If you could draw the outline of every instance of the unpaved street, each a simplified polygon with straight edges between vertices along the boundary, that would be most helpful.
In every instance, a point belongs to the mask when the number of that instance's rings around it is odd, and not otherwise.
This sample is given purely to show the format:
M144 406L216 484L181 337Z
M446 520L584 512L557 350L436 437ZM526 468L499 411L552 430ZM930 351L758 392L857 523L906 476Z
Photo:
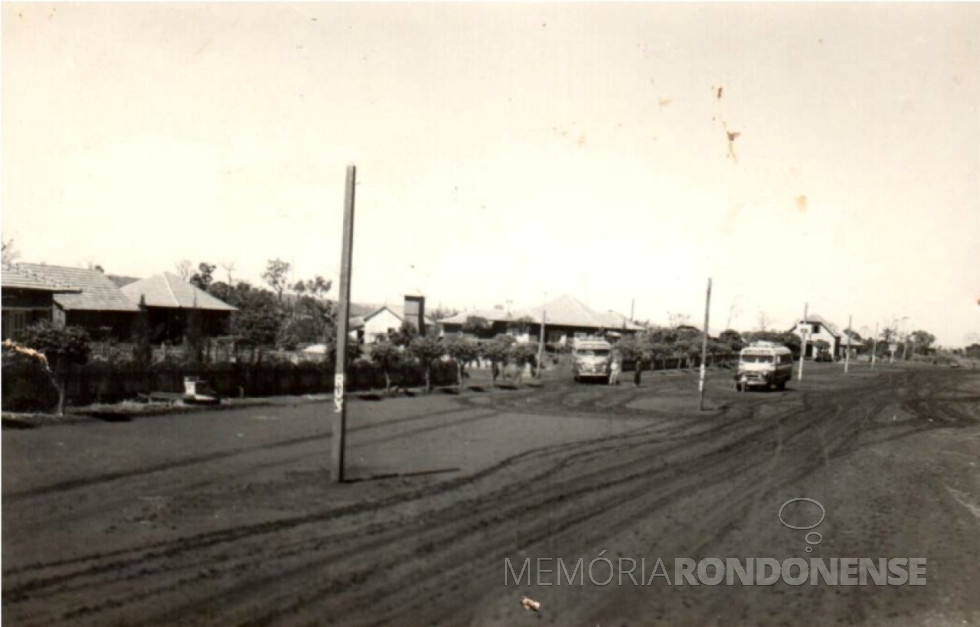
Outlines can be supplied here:
M3 431L3 621L5 625L528 624L979 624L980 609L980 371L856 367L845 379L838 365L808 364L807 378L784 393L735 393L724 370L711 374L706 412L698 413L695 373L647 374L641 386L576 385L564 376L547 381L544 388L351 402L348 456L354 483L329 484L330 403L315 403L139 419L125 423L95 422ZM726 585L609 584L551 585L505 582L507 559L519 569L526 558L588 563L598 557L673 564L675 558L925 557L928 565L926 586ZM804 553L806 532L781 526L776 513L789 498L817 499L827 511L812 553ZM541 602L539 613L521 609L524 595Z

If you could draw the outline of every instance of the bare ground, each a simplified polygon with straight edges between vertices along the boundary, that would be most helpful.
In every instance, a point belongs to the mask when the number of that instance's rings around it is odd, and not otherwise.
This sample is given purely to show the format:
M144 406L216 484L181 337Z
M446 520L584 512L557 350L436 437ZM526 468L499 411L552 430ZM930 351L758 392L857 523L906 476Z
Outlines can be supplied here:
M576 385L563 376L543 388L351 402L347 484L329 483L331 404L302 404L150 418L124 423L88 423L3 432L3 621L8 625L526 624L980 624L980 471L980 371L927 368L873 372L858 366L845 378L837 365L808 364L805 380L784 393L734 393L722 370L709 379L707 412L697 412L697 380L692 373L646 375L642 386ZM555 575L505 582L506 559L519 570L525 559L588 563L601 554L606 558L653 562L686 557L926 557L927 586L702 586L654 584L554 585ZM782 526L776 516L781 504L794 497L816 498L828 511L813 553L804 553L804 534ZM543 603L538 613L521 609L524 594Z

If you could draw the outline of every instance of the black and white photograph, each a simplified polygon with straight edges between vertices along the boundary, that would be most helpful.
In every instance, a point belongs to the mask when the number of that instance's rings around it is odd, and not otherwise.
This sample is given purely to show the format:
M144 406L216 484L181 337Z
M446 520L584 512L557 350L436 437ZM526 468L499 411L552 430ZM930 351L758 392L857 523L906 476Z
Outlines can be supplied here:
M0 216L2 297L0 622L4 627L426 625L619 627L627 625L826 625L962 627L980 619L980 2L8 2L0 2Z

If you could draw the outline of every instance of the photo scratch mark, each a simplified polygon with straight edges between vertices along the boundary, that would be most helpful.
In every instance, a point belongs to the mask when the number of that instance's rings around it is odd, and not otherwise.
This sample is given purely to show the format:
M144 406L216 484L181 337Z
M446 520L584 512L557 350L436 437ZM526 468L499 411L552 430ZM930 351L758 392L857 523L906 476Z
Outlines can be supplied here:
M739 137L741 133L737 131L730 131L727 126L724 120L722 120L724 129L726 134L728 150L728 155L736 165L738 162L737 156L735 152L734 145L735 140Z
M730 233L738 216L744 207L744 203L737 203L730 208L726 214L722 224L722 231L725 233Z
M980 519L980 505L977 504L971 501L969 495L964 492L952 488L947 485L946 488L948 492L952 495L955 500L977 518Z

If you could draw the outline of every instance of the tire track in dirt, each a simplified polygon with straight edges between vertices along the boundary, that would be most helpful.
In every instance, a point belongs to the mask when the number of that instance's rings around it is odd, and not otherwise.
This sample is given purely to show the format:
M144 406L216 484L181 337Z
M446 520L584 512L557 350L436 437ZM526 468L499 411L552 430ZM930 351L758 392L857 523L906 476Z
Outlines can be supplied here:
M58 564L40 564L14 572L17 576L40 574L4 590L5 611L22 603L65 606L64 598L82 598L93 590L100 601L77 603L60 616L49 615L50 623L69 618L80 623L100 624L139 617L139 623L194 624L216 607L222 608L222 624L317 622L327 613L349 620L398 621L399 611L420 619L464 618L467 611L454 609L487 591L449 583L480 565L499 564L517 545L527 550L549 541L587 547L700 489L732 485L721 513L685 531L682 537L703 543L727 531L738 518L738 505L827 463L826 450L841 451L856 437L891 386L877 385L846 412L839 393L823 429L812 429L827 403L813 404L809 391L799 394L800 408L769 418L755 418L765 400L726 409L719 415L697 423L686 416L591 441L543 447L512 457L484 471L375 501L262 524L208 533L104 555L97 554ZM606 391L595 393L597 402L624 405L636 394L613 400ZM807 463L787 474L790 453L799 453ZM215 587L195 588L217 579L228 583L217 597ZM768 468L753 461L762 453L778 461ZM678 468L695 464L707 470L684 475ZM520 401L510 397L494 405L498 411ZM342 521L349 527L339 532L322 524ZM566 414L565 406L549 412ZM528 412L522 404L513 411Z
M524 503L518 504L518 509L522 510L526 513L535 511L541 507L549 507L554 504L547 500L531 501L537 505L535 506ZM597 512L599 513L608 508L609 503L601 503L595 512L583 518L576 519L572 519L573 524L578 524L588 519ZM614 486L612 484L608 485L598 484L593 483L592 486L584 490L585 493L591 493L604 488L608 489ZM559 500L564 500L568 498L570 492L573 497L575 496L574 491L570 491L566 486L560 486L556 488L563 493ZM337 590L331 587L319 591L311 598L318 598L322 596L337 592ZM627 478L630 479L648 479L651 473L645 470ZM611 491L608 496L609 501L621 501L624 497ZM719 479L723 479L727 477L729 470L720 471ZM267 599L265 604L281 608L281 604L274 601L271 603ZM371 575L368 573L357 577L357 580L365 580ZM512 518L511 513L504 513L504 519ZM636 496L634 493L626 496L627 500ZM431 524L426 524L425 528L431 531ZM640 492L645 492L647 488L643 487ZM381 568L385 568L392 565L389 564ZM703 480L703 477L694 481ZM303 576L310 574L304 572ZM552 490L554 490L554 484L552 484ZM555 530L551 528L551 534ZM658 470L654 468L654 473ZM455 532L458 534L458 528ZM582 479L577 477L576 480ZM372 592L372 596L376 593Z

